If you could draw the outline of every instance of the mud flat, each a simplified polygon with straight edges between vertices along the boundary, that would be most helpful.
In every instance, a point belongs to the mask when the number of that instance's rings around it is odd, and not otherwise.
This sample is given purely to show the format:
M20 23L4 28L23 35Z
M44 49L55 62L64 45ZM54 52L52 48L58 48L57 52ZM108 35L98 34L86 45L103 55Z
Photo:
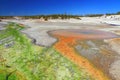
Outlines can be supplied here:
M115 73L116 71L112 69L113 70L112 72L110 68L111 66L116 61L118 56L119 56L115 50L111 47L109 43L105 42L112 39L116 39L120 37L120 36L117 35L109 32L107 32L96 30L91 30L85 29L87 30L81 29L77 29L69 30L71 29L68 29L64 30L56 30L49 32L51 35L57 38L58 38L58 42L53 46L59 51L63 54L63 55L67 57L80 66L81 66L86 69L87 69L88 72L98 80L119 80L119 78L115 78L117 77L113 74L110 73ZM118 69L118 66L115 68Z

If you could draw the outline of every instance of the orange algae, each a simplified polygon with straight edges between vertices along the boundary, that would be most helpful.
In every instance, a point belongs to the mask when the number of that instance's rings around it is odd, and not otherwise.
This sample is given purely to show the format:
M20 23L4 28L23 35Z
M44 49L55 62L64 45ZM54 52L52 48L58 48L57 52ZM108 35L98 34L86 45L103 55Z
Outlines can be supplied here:
M57 35L53 35L59 39L59 40L54 46L60 53L61 51L61 54L65 56L75 63L81 67L86 68L84 69L88 69L87 70L95 79L100 80L109 80L109 78L105 75L104 74L101 70L98 69L85 58L81 56L77 55L74 49L74 45L76 44L76 38L72 37L65 37ZM83 37L82 35L81 38Z

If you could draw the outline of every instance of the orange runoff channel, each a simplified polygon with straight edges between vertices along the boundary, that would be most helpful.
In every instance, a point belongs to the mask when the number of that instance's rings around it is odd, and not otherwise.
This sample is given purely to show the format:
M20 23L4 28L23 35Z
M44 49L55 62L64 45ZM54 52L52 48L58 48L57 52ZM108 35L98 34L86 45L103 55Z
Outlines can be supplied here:
M85 58L76 54L76 53L73 46L76 44L76 39L71 37L64 37L56 35L53 37L57 37L58 39L58 41L54 46L62 55L68 58L79 66L81 66L86 69L87 69L88 73L92 75L94 79L95 78L97 80L110 80L102 71L98 69L91 63Z

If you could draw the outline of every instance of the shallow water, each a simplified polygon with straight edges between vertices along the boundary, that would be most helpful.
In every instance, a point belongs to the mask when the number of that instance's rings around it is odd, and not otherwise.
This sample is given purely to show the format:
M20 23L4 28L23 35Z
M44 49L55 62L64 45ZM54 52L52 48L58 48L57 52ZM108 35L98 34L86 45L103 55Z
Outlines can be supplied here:
M102 31L98 30L92 30L84 29L86 30L78 29L74 29L72 30L68 29L66 30L57 30L50 32L52 35L62 36L66 37L70 37L78 39L107 39L116 38L120 37L120 36L117 35L113 33L109 32Z

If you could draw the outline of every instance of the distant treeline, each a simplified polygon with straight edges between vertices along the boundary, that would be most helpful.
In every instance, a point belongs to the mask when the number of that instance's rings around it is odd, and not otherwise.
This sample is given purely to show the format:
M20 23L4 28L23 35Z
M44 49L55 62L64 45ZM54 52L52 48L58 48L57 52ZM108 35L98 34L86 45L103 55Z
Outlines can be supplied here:
M42 19L40 18L47 19L68 19L73 18L80 19L79 16L75 15L61 15L57 14L59 15L46 15L34 16L22 16L22 18L27 19Z
M103 14L88 14L83 16L87 17L99 17L105 15Z
M12 19L14 17L12 16L0 16L0 19Z
M116 12L118 13L112 13L100 14L88 14L83 16L90 17L99 17L105 15L109 16L112 15L120 15L120 12Z
M60 14L57 14L53 15L45 15L31 16L18 16L19 18L24 19L42 19L46 20L51 19L70 19L71 18L80 19L80 16L76 15L72 15ZM0 16L0 19L12 19L16 17L13 16Z
M94 14L80 15L74 15L60 14L46 15L39 15L35 16L37 15L33 16L18 16L18 18L25 19L43 19L47 21L49 19L68 19L72 18L76 19L80 19L80 17L99 17L105 15L120 15L120 12L116 12L118 13L113 13L99 14ZM0 16L0 19L15 19L15 16Z

